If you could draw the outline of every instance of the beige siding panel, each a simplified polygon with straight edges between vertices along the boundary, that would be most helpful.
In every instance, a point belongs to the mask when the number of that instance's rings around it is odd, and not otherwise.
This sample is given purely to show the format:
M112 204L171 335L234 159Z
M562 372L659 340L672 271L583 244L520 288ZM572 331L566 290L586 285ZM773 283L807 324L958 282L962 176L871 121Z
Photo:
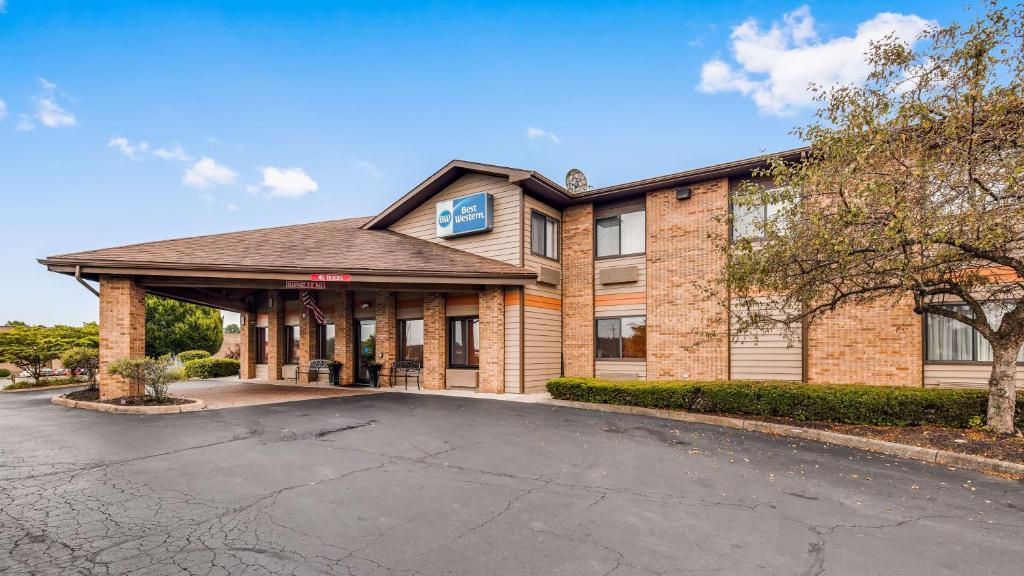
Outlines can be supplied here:
M646 266L646 255L640 255L600 260L596 260L594 264L595 272L595 296L599 295L646 292L647 281ZM637 266L637 281L625 283L604 285L600 283L601 271L610 268L617 268L625 266Z
M525 306L525 388L527 392L545 391L547 380L561 376L561 311L531 306Z
M924 382L925 386L956 388L976 388L987 389L992 366L983 364L935 364L925 363L924 368ZM1018 390L1024 388L1024 366L1018 366L1016 381Z
M559 233L561 237L561 212L530 196L525 196L525 211L522 242L524 258L524 267L528 269L539 273L542 267L549 268L556 270L561 274L561 260L554 260L532 254L531 236L532 232L532 225L531 212L534 210L559 220ZM557 298L561 298L561 282L557 285L537 284L527 287L528 293ZM562 238L559 238L559 256L561 259L561 246Z
M595 318L606 317L635 316L646 316L646 304L619 304L615 305L595 305Z
M390 227L393 231L447 245L451 247L519 266L521 244L518 238L520 228L521 206L520 202L521 192L518 185L510 184L507 179L477 174L467 174L454 182L412 211ZM478 192L487 192L493 195L493 210L494 226L490 232L454 238L437 238L435 202Z
M298 325L300 322L300 318L303 308L299 301L290 300L285 302L285 325Z
M627 360L601 360L599 359L595 361L595 377L615 380L642 380L646 379L646 362L642 360L633 361Z
M800 332L787 333L782 329L745 334L731 339L730 346L730 375L732 380L777 380L798 381L802 380L802 366L803 356ZM744 313L738 309L738 305L734 300L732 314L740 317Z

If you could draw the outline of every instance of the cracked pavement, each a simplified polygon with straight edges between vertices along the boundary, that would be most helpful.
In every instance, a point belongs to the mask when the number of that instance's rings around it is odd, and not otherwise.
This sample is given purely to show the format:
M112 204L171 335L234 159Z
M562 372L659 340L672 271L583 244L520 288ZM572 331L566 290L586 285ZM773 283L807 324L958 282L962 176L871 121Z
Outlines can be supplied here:
M48 404L52 392L0 395L0 574L356 574L363 575L504 574L657 575L710 574L1019 574L1024 561L1024 483L823 444L651 418L522 403L402 394L376 394L170 415L138 416L74 410Z

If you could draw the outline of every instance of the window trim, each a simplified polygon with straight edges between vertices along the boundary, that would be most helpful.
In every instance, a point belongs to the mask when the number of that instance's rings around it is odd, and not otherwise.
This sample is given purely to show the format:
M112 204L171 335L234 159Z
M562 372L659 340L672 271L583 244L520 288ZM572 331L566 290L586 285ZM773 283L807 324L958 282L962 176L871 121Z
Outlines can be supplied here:
M982 360L933 360L928 358L929 352L929 317L934 313L927 312L922 315L921 323L922 335L922 356L924 365L951 365L974 366L992 366L995 362ZM977 355L977 340L980 336L977 334L977 330L972 327L968 326L972 332L971 345L971 354L974 359ZM967 303L957 302L952 302L944 304L948 306L962 306L967 307ZM1017 366L1024 366L1024 359L1021 359L1021 351L1018 354Z
M620 355L622 352L623 344L622 343L624 339L621 334L622 326L622 320L626 318L635 318L640 317L644 318L644 326L647 327L647 320L648 316L645 314L630 314L618 316L594 316L593 327L594 358L595 362L603 362L607 361L614 362L646 362L647 358L647 340L645 331L644 348L644 357L602 357L598 356L598 323L602 320L619 320L620 324L620 334L618 338L619 343Z
M455 364L452 360L452 354L453 348L451 340L453 332L451 328L454 322L466 322L468 326L470 320L476 320L479 331L479 315L466 315L464 316L450 316L446 318L447 323L445 328L447 328L445 337L446 343L446 362L447 368L456 369L479 369L479 364L474 365L468 364ZM478 360L479 358L479 350L478 352Z
M405 323L411 321L418 321L423 322L424 318L420 317L421 318L404 318L396 320L396 357L397 361L411 361L404 356L405 342L405 331L402 329ZM423 357L419 360L411 360L416 361L423 362ZM425 323L423 329L424 334L421 336L425 336ZM425 346L425 343L420 346Z
M530 219L531 217L530 234L530 251L531 255L557 262L559 261L562 249L561 240L561 220L535 208L531 208ZM533 219L535 215L541 216L545 220L544 237L544 247L546 250L547 242L547 230L546 225L548 221L556 223L556 234L555 249L556 253L554 257L536 251L533 242Z
M606 260L639 256L646 254L647 215L646 206L634 209L633 207L617 212L594 217L593 226L593 253L595 261ZM639 252L625 253L621 253L622 235L621 217L626 214L637 213L641 211L644 215L644 250ZM602 220L610 219L615 218L619 220L619 254L600 256L598 254L598 222Z

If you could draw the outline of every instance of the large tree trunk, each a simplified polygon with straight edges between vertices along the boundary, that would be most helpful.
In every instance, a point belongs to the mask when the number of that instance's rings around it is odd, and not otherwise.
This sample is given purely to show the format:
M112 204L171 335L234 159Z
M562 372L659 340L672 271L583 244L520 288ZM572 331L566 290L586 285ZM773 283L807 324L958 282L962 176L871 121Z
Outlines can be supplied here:
M1016 388L1017 357L1019 350L1019 346L1006 345L998 348L993 347L993 368L989 383L989 393L987 415L987 425L996 432L1010 434L1014 432L1014 418L1016 399Z

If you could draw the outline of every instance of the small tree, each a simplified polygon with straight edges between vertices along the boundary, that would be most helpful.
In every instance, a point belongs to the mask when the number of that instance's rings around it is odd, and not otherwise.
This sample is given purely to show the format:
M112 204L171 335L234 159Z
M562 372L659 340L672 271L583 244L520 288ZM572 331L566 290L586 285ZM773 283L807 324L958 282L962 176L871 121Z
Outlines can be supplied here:
M48 368L51 361L57 359L64 351L78 343L83 337L82 329L65 326L46 327L42 326L15 325L11 330L0 333L0 361L8 362L29 373L35 383L39 383L44 368Z
M149 391L149 395L157 402L162 402L167 396L167 391L170 384L182 378L181 370L174 367L173 358L169 355L165 355L158 358L128 358L117 360L109 365L108 370L111 374L123 377L137 386Z
M236 324L232 323L225 326L224 329L224 333L229 334L240 334L240 327Z
M80 347L76 347L66 350L61 356L61 361L64 367L72 371L73 375L83 372L87 375L90 384L93 389L96 385L96 378L99 368L99 357L98 350L94 348Z
M742 239L722 244L728 259L725 283L748 315L737 327L739 331L812 322L842 306L881 302L893 305L912 301L914 312L948 318L972 328L991 345L993 366L989 384L987 423L995 432L1010 433L1014 428L1016 359L1024 341L1024 47L1024 7L1008 8L992 3L987 14L969 26L954 25L925 32L926 49L918 52L891 38L873 45L867 57L873 69L865 84L816 90L822 106L818 121L795 131L811 148L804 162L773 161L761 175L774 179L775 187L749 187L734 199L734 216L756 206L772 206L755 225L758 240ZM765 293L774 295L766 307Z
M223 320L218 309L150 295L146 297L146 355L154 357L190 350L205 350L213 354L219 350L223 340Z

